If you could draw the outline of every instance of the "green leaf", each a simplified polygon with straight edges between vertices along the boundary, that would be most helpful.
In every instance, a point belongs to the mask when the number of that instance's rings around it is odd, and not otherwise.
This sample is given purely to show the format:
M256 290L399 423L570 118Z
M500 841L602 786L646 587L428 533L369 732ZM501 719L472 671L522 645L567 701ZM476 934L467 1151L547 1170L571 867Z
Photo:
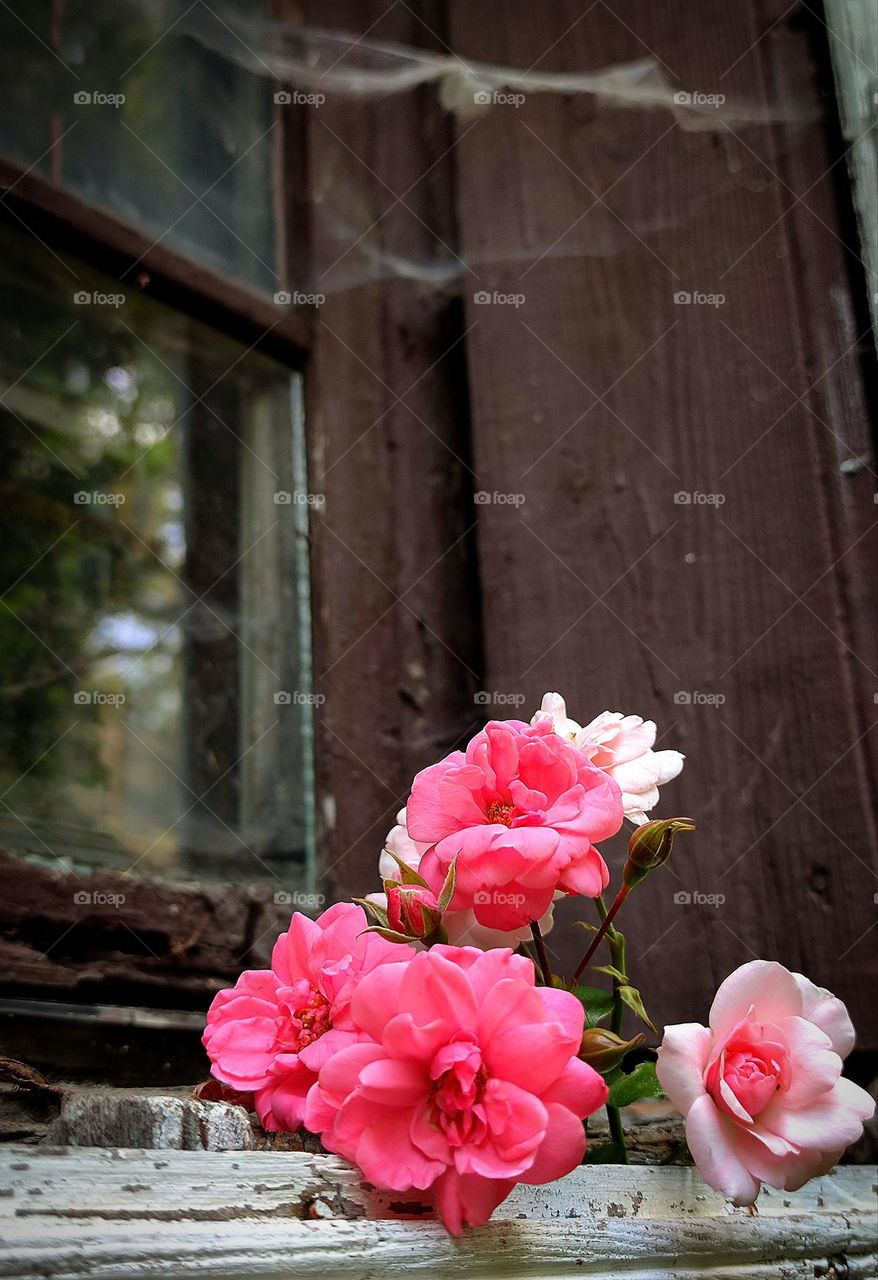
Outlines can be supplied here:
M456 885L456 869L459 855L456 855L451 864L444 882L438 900L440 913L444 913L447 909L454 896Z
M656 1027L646 1012L640 992L631 986L624 985L617 988L618 995L637 1017L647 1025L654 1033L658 1034Z
M405 863L396 853L389 849L385 849L384 852L388 853L396 863L399 868L400 872L401 883L405 884L414 885L425 888L429 887L424 879L414 870Z
M353 897L352 901L364 908L368 915L385 927L388 926L387 908L382 905L366 899Z
M586 1164L624 1164L624 1149L620 1143L610 1142L587 1148Z
M582 1003L585 1010L587 1027L594 1027L611 1014L613 1006L613 994L594 987L573 984L556 977L555 985L572 993Z
M619 1078L610 1086L609 1105L618 1108L627 1106L641 1098L653 1098L662 1096L662 1090L656 1074L655 1065L652 1061L643 1061L632 1072Z
M607 965L603 966L592 966L596 972L603 973L617 980L624 985L628 982L627 976L622 973L612 965Z
M414 939L391 929L377 925L372 925L361 932L360 937L364 933L376 933L387 941L398 943L410 944Z
M579 927L589 932L594 933L598 933L598 926L595 925L589 922L579 920L574 922L574 927Z

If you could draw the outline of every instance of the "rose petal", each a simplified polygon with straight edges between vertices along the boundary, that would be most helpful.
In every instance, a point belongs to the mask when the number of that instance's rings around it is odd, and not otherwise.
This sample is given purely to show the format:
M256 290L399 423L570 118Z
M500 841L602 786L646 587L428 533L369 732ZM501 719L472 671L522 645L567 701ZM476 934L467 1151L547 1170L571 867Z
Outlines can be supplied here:
M710 1027L718 1041L723 1041L728 1033L753 1010L755 1018L764 1022L776 1022L785 1017L800 1015L802 1008L802 996L792 974L779 963L761 960L754 960L743 965L726 978L716 993L709 1016Z
M663 1040L658 1052L656 1071L662 1089L676 1108L685 1117L695 1100L705 1093L703 1078L713 1040L710 1030L696 1023L670 1025L665 1028Z

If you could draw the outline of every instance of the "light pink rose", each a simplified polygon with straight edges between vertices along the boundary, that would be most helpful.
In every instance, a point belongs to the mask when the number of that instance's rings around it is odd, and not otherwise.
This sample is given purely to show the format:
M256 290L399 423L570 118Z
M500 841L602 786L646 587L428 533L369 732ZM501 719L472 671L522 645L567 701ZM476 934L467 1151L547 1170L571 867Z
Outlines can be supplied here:
M484 1223L516 1182L545 1183L567 1174L581 1162L586 1147L582 1120L605 1103L608 1090L601 1076L577 1058L583 1029L583 1008L571 993L535 986L533 962L506 949L487 950L439 946L417 954L408 964L390 966L363 979L353 997L352 1014L367 1039L338 1053L325 1065L308 1097L306 1124L329 1149L357 1163L368 1180L378 1187L399 1191L435 1189L436 1202L446 1227L453 1233Z
M316 921L295 912L288 931L280 935L273 949L271 970L244 971L233 988L219 991L209 1008L203 1042L211 1061L211 1074L239 1091L254 1092L257 1112L266 1129L296 1130L302 1123L306 1096L324 1062L337 1051L357 1042L360 1037L350 1014L352 994L361 977L378 966L405 961L413 953L409 947L385 941L377 935L361 933L368 925L362 908L348 902L332 906Z
M520 942L531 939L530 924L508 931L488 928L478 922L472 909L447 911L444 915L443 922L450 944L472 946L485 950L497 947L517 947ZM397 813L397 823L388 834L379 861L379 874L383 880L400 879L401 873L398 865L388 851L392 851L412 870L418 871L421 859L431 846L411 840L406 827L406 808ZM542 935L546 936L554 925L552 904L538 921ZM387 907L387 895L382 893L367 894L370 900ZM564 896L556 893L555 898Z
M657 731L654 721L644 721L641 717L605 711L584 727L568 717L564 698L559 693L545 693L540 709L532 719L531 724L550 724L556 733L574 743L595 765L613 777L621 789L624 814L633 822L641 824L647 821L647 812L658 803L660 786L673 779L681 772L685 757L676 750L653 751Z
M709 1029L698 1024L667 1026L658 1056L657 1074L664 1092L686 1118L686 1139L705 1181L739 1205L754 1203L762 1182L792 1192L836 1163L843 1149L861 1135L864 1121L874 1113L874 1102L864 1090L841 1076L842 1061L854 1044L853 1028L843 1003L799 974L794 974L779 964L756 959L735 971L721 984L711 1008Z
M490 723L469 742L465 753L458 751L416 775L407 808L407 829L411 839L431 846L421 859L419 872L437 893L453 860L458 857L453 910L472 909L478 922L492 929L516 930L541 917L551 904L555 891L595 897L607 886L609 875L605 862L592 843L615 834L622 822L621 796L617 784L570 743L554 733L549 723L533 726L514 720Z

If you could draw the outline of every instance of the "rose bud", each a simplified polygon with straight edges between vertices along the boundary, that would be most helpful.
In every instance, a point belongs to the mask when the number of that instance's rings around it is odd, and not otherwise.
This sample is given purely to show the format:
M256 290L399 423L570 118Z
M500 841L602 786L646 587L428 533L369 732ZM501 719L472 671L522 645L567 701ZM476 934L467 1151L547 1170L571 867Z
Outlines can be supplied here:
M634 831L629 840L627 860L623 872L624 884L630 889L642 880L649 871L661 866L670 858L676 834L680 831L696 830L694 822L688 818L680 817L649 822L640 826Z
M601 1074L605 1074L621 1064L624 1057L630 1050L640 1047L645 1041L645 1037L639 1034L629 1041L625 1041L618 1035L606 1028L594 1027L584 1029L580 1050L577 1056Z
M431 890L415 885L401 884L394 881L385 881L387 896L387 920L390 929L409 938L424 939L434 934L441 924L441 911L438 899Z

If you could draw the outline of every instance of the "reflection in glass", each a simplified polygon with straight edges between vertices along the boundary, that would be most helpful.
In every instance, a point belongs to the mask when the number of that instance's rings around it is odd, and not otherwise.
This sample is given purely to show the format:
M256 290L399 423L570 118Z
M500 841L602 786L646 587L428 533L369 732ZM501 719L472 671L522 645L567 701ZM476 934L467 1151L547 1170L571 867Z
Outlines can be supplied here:
M291 884L290 867L302 865L309 842L308 796L307 581L301 571L301 505L276 499L292 490L303 443L293 396L298 384L288 371L175 313L55 256L16 231L4 230L0 271L0 533L3 548L0 594L0 842L29 856L177 876Z
M0 5L0 63L5 105L0 117L0 153L23 168L31 168L95 206L143 228L152 237L215 270L272 294L278 288L272 188L277 115L270 81L242 70L208 49L186 30L187 5L163 0L37 0L27 5ZM199 6L199 24L227 36L221 5ZM258 17L263 4L250 0L243 6L249 18Z

